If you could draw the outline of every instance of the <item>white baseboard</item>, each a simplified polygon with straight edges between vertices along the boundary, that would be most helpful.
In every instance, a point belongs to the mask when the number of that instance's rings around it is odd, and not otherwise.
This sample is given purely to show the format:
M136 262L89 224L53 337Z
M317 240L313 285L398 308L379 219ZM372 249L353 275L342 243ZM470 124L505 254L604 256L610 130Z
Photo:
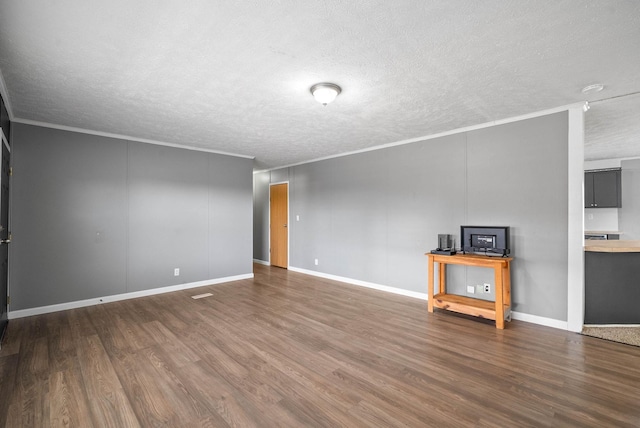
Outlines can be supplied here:
M100 297L77 301L13 311L8 311L8 318L13 319L54 312L83 307L124 300L166 293L228 282L254 278L254 273L226 277L176 285L114 295Z
M392 293L415 298L423 300L427 300L428 294L397 288L364 281L338 276L324 273L290 266L289 270L323 278L342 282L350 284Z
M512 311L512 318L516 320L527 322L540 325L554 328L564 330L568 330L568 322L539 316L523 313Z
M256 263L268 266L270 266L270 262L268 261L261 260L257 259L253 259L253 262Z
M246 274L177 285L95 298L46 306L8 312L8 318L13 319L95 305L153 295L228 282L254 278L254 273ZM383 285L325 273L290 266L288 270L309 275L396 294L428 301L428 294ZM513 319L564 330L568 329L568 322L513 311L512 315ZM254 259L255 263L269 265L269 263L261 260ZM619 325L629 327L634 325ZM605 325L609 327L614 325Z
M295 267L289 267L289 270L314 276L369 288L424 300L428 300L428 294L378 284L324 273ZM512 318L518 320L540 325L564 330L568 329L568 322L539 316L516 312L512 312Z

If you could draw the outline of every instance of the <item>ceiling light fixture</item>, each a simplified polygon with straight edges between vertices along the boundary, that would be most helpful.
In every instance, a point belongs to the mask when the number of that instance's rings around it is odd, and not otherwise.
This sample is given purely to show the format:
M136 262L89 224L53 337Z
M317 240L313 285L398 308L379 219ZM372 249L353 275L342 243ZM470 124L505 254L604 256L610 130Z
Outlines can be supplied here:
M602 91L604 89L604 85L602 84L593 84L587 86L583 88L581 92L585 94L590 93L594 93Z
M310 89L311 93L317 101L326 106L327 104L331 102L341 93L341 89L338 85L331 83L319 83L314 85Z

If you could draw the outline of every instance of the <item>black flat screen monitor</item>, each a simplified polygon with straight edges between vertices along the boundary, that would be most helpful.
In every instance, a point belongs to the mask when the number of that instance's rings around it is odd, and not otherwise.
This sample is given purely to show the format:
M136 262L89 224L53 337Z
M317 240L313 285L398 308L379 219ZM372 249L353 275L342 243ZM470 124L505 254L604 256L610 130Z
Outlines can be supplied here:
M480 254L494 256L506 256L510 254L509 227L501 226L461 226L461 246L464 253Z

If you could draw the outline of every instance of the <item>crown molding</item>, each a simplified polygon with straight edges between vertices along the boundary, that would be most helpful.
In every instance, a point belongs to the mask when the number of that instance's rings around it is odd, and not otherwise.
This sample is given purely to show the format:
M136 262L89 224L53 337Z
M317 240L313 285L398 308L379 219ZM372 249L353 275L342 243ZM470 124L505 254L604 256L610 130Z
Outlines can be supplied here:
M244 155L240 154L208 149L192 146L178 144L165 142L149 139L135 137L119 134L90 130L82 128L73 127L26 119L17 118L12 120L12 122L55 129L65 131L75 132L104 137L124 140L143 143L190 150L217 154L235 157L251 159L255 159L255 156Z

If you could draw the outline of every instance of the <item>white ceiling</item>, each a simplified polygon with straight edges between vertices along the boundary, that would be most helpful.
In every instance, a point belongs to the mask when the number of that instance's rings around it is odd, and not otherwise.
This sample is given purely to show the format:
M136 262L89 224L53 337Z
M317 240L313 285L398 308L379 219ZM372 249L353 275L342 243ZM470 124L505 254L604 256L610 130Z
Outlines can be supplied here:
M640 93L627 96L591 103L591 109L585 114L585 160L615 159L632 158L640 157Z
M283 0L224 2L220 1L84 0L28 1L0 0L0 69L14 121L39 122L254 157L256 170L287 165L471 126L583 101L610 98L640 91L640 2L633 0L554 0L344 1L305 1ZM628 142L640 157L638 138L623 138L611 143L602 134L608 119L596 119L602 109L609 117L620 99L640 124L638 96L593 103L587 118L587 137L605 142L585 145L586 159L629 156ZM344 89L335 102L325 107L314 101L308 88L320 81L334 82ZM586 98L580 89L595 82L604 83L606 90Z

